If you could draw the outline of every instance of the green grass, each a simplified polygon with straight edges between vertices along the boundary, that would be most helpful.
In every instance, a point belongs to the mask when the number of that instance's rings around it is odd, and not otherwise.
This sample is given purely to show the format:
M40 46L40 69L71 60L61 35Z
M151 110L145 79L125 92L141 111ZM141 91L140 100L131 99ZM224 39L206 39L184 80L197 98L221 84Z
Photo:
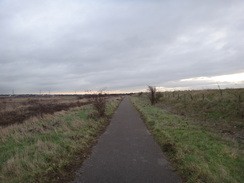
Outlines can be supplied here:
M103 129L105 128L109 121L109 116L111 116L117 107L120 101L114 100L106 103L106 114L108 117L104 118L94 119L89 117L90 114L94 112L91 105L84 106L78 109L66 112L33 122L31 120L23 124L15 125L0 129L1 132L0 137L0 182L6 183L35 182L54 182L71 172L67 169L72 165L77 158L80 159L87 155L89 149L96 140Z
M242 183L244 179L243 169L244 171L244 162L243 149L241 149L238 143L215 133L210 132L208 129L182 117L175 115L156 106L151 106L148 100L142 97L132 97L132 101L143 117L147 126L165 153L172 163L172 166L176 168L178 173L184 178L184 182L193 183L199 182L210 183Z
M219 90L199 90L185 91L163 92L160 93L160 98L159 103L166 105L171 108L172 111L178 114L182 114L196 118L199 120L210 121L238 121L239 123L243 122L244 118L244 99L243 101L244 93L244 89L227 89L223 90L221 96Z

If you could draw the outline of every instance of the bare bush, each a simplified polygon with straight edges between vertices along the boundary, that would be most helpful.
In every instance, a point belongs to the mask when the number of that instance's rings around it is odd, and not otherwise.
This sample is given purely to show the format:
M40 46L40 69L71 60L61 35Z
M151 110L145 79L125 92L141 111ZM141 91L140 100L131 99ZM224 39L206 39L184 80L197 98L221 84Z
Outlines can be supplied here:
M152 106L153 105L158 101L156 100L158 100L156 87L154 86L148 86L148 90L149 92L148 96Z
M89 100L92 104L97 113L98 117L103 117L105 116L106 108L106 97L105 99L106 94L101 90L98 94L92 94L89 98Z

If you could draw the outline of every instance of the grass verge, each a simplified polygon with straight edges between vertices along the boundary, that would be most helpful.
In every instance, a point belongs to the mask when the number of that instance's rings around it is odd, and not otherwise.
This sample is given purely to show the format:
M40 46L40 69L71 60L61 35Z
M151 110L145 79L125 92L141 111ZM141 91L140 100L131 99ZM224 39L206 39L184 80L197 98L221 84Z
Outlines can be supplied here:
M97 119L91 118L90 114L94 112L91 105L84 106L75 110L60 113L59 115L53 115L40 120L32 121L31 120L23 124L18 124L3 128L0 129L0 182L6 183L37 182L65 182L68 175L72 174L72 169L76 161L81 162L88 153L89 150L96 141L98 137L108 124L109 118L113 113L119 104L120 100L111 100L106 103L106 117Z
M158 107L150 105L149 102L138 97L132 97L131 100L142 116L147 126L165 153L172 163L172 166L177 169L178 173L182 176L185 182L190 183L223 183L221 182L230 183L241 183L244 179L244 165L243 146L219 135L209 132L206 128L197 125L188 120L188 121L181 117L173 114Z

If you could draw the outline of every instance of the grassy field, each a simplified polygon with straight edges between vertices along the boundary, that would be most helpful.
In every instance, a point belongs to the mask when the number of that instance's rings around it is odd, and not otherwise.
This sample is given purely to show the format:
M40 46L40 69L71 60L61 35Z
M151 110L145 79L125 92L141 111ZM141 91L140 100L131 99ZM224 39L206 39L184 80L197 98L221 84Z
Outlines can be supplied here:
M182 91L168 92L160 93L160 99L157 105L158 106L171 112L175 114L180 115L192 120L197 124L203 126L216 133L233 138L238 141L243 143L244 137L244 89L226 89L224 90L206 90L186 91Z
M0 126L5 126L16 123L22 123L32 117L41 117L45 114L53 114L58 111L67 110L73 107L81 106L86 104L89 103L88 99L75 96L47 96L45 97L10 97L0 98Z
M5 127L0 127L0 182L6 183L35 182L65 182L67 178L73 177L74 173L73 168L75 168L77 163L81 163L83 159L88 153L91 146L95 143L98 136L105 128L109 121L109 118L113 113L121 101L118 97L107 101L106 104L106 117L95 119L91 116L94 112L93 106L89 105L74 108L68 111L62 111L53 115L45 115L41 118L33 118L21 124L16 124Z
M194 91L195 94L187 92L177 93L162 93L159 101L155 106L150 105L148 98L144 95L132 97L132 101L143 117L147 126L165 153L172 163L172 165L183 178L184 182L193 183L241 183L244 179L244 167L243 140L241 134L243 127L243 120L241 112L233 112L238 108L237 103L242 103L242 101L232 101L232 98L226 99L227 94L222 93L221 100L215 94L220 95L219 91L210 92L212 97L210 99L206 91ZM228 104L237 107L229 112L227 117L226 112L221 112L220 104L223 109L228 108L227 101L230 100ZM200 106L196 107L198 103L207 103L210 102L202 117ZM201 92L205 92L204 100ZM212 114L218 114L218 118L217 116ZM235 100L235 95L232 96ZM235 116L232 119L231 115ZM217 102L223 102L224 104ZM201 106L205 107L205 104Z

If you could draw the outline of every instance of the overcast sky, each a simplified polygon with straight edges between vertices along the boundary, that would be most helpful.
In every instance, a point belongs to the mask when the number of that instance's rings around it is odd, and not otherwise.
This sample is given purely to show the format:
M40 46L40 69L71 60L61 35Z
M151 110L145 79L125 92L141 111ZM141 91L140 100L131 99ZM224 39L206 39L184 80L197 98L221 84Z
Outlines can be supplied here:
M174 89L198 89L217 88L217 82L222 87L244 87L244 0L206 0L202 1L190 0L96 0L92 1L78 0L0 0L0 93L39 93L41 89L42 93L71 92L82 92L86 90L98 90L106 87L108 91L136 91L145 89L149 85Z

